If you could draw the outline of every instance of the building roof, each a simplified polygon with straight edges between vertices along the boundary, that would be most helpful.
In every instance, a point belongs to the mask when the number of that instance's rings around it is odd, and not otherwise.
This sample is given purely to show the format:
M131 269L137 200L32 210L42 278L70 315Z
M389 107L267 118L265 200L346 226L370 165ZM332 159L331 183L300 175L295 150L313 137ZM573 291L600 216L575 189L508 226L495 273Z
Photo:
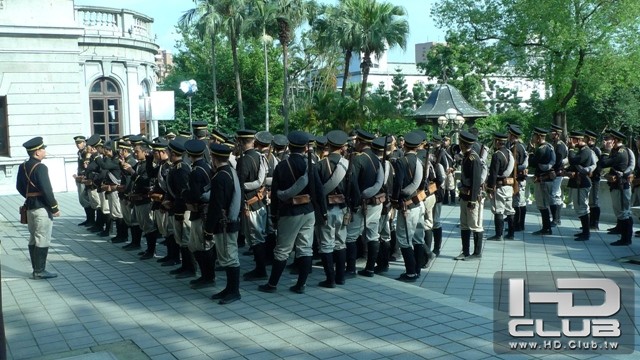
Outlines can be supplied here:
M413 117L419 119L436 119L441 116L445 115L446 109L453 108L466 119L473 119L487 117L490 113L478 110L468 103L466 99L462 95L455 87L449 84L443 84L433 90L428 98L414 113Z

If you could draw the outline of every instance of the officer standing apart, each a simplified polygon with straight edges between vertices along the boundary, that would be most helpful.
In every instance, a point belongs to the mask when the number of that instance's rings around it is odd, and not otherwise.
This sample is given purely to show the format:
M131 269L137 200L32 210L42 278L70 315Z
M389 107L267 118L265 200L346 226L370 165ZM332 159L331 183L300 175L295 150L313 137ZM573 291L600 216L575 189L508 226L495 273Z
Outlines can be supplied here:
M23 144L30 158L19 167L16 185L16 189L26 200L28 230L30 234L28 246L32 267L32 279L43 279L56 278L57 274L46 271L46 261L51 240L53 217L60 217L60 211L51 186L47 166L41 162L46 156L46 152L42 137L36 137Z
M602 157L602 150L597 146L596 142L598 135L594 132L590 130L584 130L585 137L585 141L597 159L596 167L590 176L592 185L589 194L590 226L591 230L599 230L600 207L599 206L599 191L602 169L600 160Z
M494 216L495 235L486 240L503 241L504 224L505 214L507 219L508 229L507 239L514 239L513 215L515 214L512 203L514 178L513 173L515 163L513 155L506 147L507 135L502 133L494 133L494 152L491 159L487 181L487 191L491 201L492 209Z
M237 241L239 228L239 217L241 205L241 192L239 180L235 170L230 166L228 161L232 149L222 144L211 144L210 148L215 172L211 180L211 190L214 195L210 200L204 229L206 241L213 240L220 265L225 269L227 280L226 286L221 292L214 294L211 298L219 301L220 304L227 304L242 299L239 290L240 272Z
M453 259L456 260L476 260L480 258L482 253L483 231L481 213L483 210L481 206L482 164L479 156L472 148L477 139L475 135L466 131L461 131L459 135L460 145L460 149L463 156L461 167L460 190L460 223L462 246L462 253ZM470 254L470 240L472 232L474 239L474 251Z
M77 173L72 176L76 182L79 200L80 204L84 209L86 217L85 221L78 224L78 226L86 226L93 225L95 214L90 205L88 197L85 192L85 185L81 182L84 178L85 167L84 164L85 159L86 137L80 135L73 138L77 149L78 161Z
M633 221L630 209L631 189L629 180L629 176L632 172L635 166L635 158L632 151L623 145L626 136L620 132L615 130L610 130L605 136L603 157L602 158L602 168L610 168L609 172L606 177L610 190L612 207L617 219L616 228L620 230L621 238L609 245L616 246L624 246L631 245L631 241L633 229Z
M579 217L582 227L582 232L576 234L575 241L584 241L590 239L589 202L589 193L591 186L591 181L589 175L596 167L597 158L594 162L594 154L584 141L584 132L572 131L569 136L569 145L570 151L568 156L569 160L569 166L568 173L569 179L567 187L570 189L572 201L575 213Z
M552 201L553 182L557 175L554 169L556 162L555 152L553 146L546 142L546 136L549 131L535 126L531 141L532 143L532 148L535 148L534 152L529 154L529 162L530 166L535 168L534 177L534 194L537 207L541 214L542 220L542 229L531 233L534 235L552 235L550 213L550 208Z
M273 206L272 219L277 228L277 240L271 274L267 283L259 286L258 290L264 292L271 293L275 292L289 255L295 246L298 266L298 279L296 284L290 287L290 291L301 294L305 291L306 282L312 263L312 245L314 228L316 221L314 211L325 219L327 216L326 203L323 196L321 180L316 167L310 167L305 155L310 137L303 131L293 131L288 135L290 154L288 158L277 165L273 175L271 199ZM313 202L318 205L314 210Z

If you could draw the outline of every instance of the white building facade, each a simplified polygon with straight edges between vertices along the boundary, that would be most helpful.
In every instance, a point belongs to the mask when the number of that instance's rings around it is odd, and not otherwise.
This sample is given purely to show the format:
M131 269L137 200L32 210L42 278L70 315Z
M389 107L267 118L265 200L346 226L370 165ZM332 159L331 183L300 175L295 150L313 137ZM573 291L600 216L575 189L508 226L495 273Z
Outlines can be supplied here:
M157 132L150 120L150 93L156 89L155 56L158 50L152 32L152 18L130 10L88 6L75 6L74 0L0 0L0 107L0 194L15 193L15 178L17 167L27 156L22 143L35 136L43 136L49 154L45 162L49 167L54 191L76 189L72 177L76 167L76 150L73 137L77 135L89 136L96 133L108 138L114 138L129 134L145 133L153 137Z

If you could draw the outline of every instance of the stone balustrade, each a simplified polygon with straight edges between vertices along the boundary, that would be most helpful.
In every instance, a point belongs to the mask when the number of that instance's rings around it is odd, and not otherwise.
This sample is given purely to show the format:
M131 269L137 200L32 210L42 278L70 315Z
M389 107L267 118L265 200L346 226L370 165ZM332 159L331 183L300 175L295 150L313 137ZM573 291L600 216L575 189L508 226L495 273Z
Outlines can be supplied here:
M75 6L75 16L77 24L85 29L85 34L89 35L110 36L128 38L152 42L155 40L152 31L152 27L153 19L143 14L130 10L91 6Z

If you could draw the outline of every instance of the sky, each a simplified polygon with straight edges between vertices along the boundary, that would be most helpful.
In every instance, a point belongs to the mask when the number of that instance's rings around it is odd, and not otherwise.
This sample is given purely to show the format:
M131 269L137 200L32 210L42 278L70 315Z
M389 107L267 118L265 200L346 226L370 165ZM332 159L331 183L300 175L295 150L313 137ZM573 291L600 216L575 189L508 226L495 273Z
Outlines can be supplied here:
M158 46L171 52L176 52L174 47L177 37L174 28L182 14L194 6L194 0L75 0L76 5L89 5L116 8L123 8L136 11L154 18L153 30L157 37ZM407 10L410 31L405 52L399 48L391 50L388 55L388 61L395 62L408 62L413 63L415 59L415 44L431 41L444 41L444 30L438 29L430 15L431 6L437 0L386 0L392 4L402 6ZM335 3L335 0L319 0L324 3Z

